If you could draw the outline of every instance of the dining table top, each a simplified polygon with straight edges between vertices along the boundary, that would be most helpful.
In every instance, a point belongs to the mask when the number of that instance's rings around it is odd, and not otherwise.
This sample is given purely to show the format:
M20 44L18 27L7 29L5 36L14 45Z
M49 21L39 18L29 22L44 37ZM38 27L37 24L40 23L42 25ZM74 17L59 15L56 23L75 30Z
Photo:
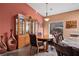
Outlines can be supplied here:
M37 38L39 42L40 41L48 41L48 38Z
M36 38L41 39L48 40L53 38L45 37L38 37Z

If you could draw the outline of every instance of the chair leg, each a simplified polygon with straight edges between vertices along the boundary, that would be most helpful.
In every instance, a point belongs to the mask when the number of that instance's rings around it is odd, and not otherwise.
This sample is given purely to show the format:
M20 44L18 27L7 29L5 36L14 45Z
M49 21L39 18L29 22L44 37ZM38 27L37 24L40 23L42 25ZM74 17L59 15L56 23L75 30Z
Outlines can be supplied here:
M62 54L58 51L56 49L58 56L62 56Z
M37 48L37 53L39 53L39 48Z

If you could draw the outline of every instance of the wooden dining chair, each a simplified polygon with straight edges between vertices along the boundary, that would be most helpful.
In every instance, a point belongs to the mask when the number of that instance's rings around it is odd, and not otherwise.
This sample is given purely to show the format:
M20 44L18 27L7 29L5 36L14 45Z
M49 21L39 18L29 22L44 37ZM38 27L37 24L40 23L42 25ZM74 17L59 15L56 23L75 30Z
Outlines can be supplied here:
M41 41L37 41L39 40L37 39L35 34L29 34L30 38L30 42L31 48L32 50L32 47L36 47L37 49L38 54L40 49L44 49L44 45Z

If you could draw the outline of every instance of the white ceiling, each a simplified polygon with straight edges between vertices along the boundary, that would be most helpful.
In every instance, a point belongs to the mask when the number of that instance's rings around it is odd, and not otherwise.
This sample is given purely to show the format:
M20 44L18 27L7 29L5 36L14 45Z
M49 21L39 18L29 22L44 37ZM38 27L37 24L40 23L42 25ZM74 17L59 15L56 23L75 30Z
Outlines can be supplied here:
M79 9L79 3L48 3L48 11L47 9L48 13L48 16L57 14L70 11ZM35 8L36 12L39 12L42 16L46 16L46 4L44 3L28 3L28 5L30 5L34 10Z

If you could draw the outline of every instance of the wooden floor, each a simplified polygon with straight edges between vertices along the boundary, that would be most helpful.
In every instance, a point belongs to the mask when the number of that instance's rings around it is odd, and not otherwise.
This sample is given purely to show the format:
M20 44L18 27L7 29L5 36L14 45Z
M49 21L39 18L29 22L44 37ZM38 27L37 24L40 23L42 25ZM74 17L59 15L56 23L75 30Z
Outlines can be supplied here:
M30 46L26 46L28 47L25 47L12 51L7 52L3 54L0 55L2 56L29 56L34 55L29 51L31 51L30 48Z
M35 54L34 56L57 56L57 53L54 47L51 48L49 45L48 50L48 52L43 52Z
M50 51L46 52L36 53L36 49L34 48L30 49L30 44L29 46L21 48L22 49L19 49L12 51L7 52L3 54L0 55L3 56L57 56L55 49L54 48L51 52L50 50L50 47L48 48L49 50Z

